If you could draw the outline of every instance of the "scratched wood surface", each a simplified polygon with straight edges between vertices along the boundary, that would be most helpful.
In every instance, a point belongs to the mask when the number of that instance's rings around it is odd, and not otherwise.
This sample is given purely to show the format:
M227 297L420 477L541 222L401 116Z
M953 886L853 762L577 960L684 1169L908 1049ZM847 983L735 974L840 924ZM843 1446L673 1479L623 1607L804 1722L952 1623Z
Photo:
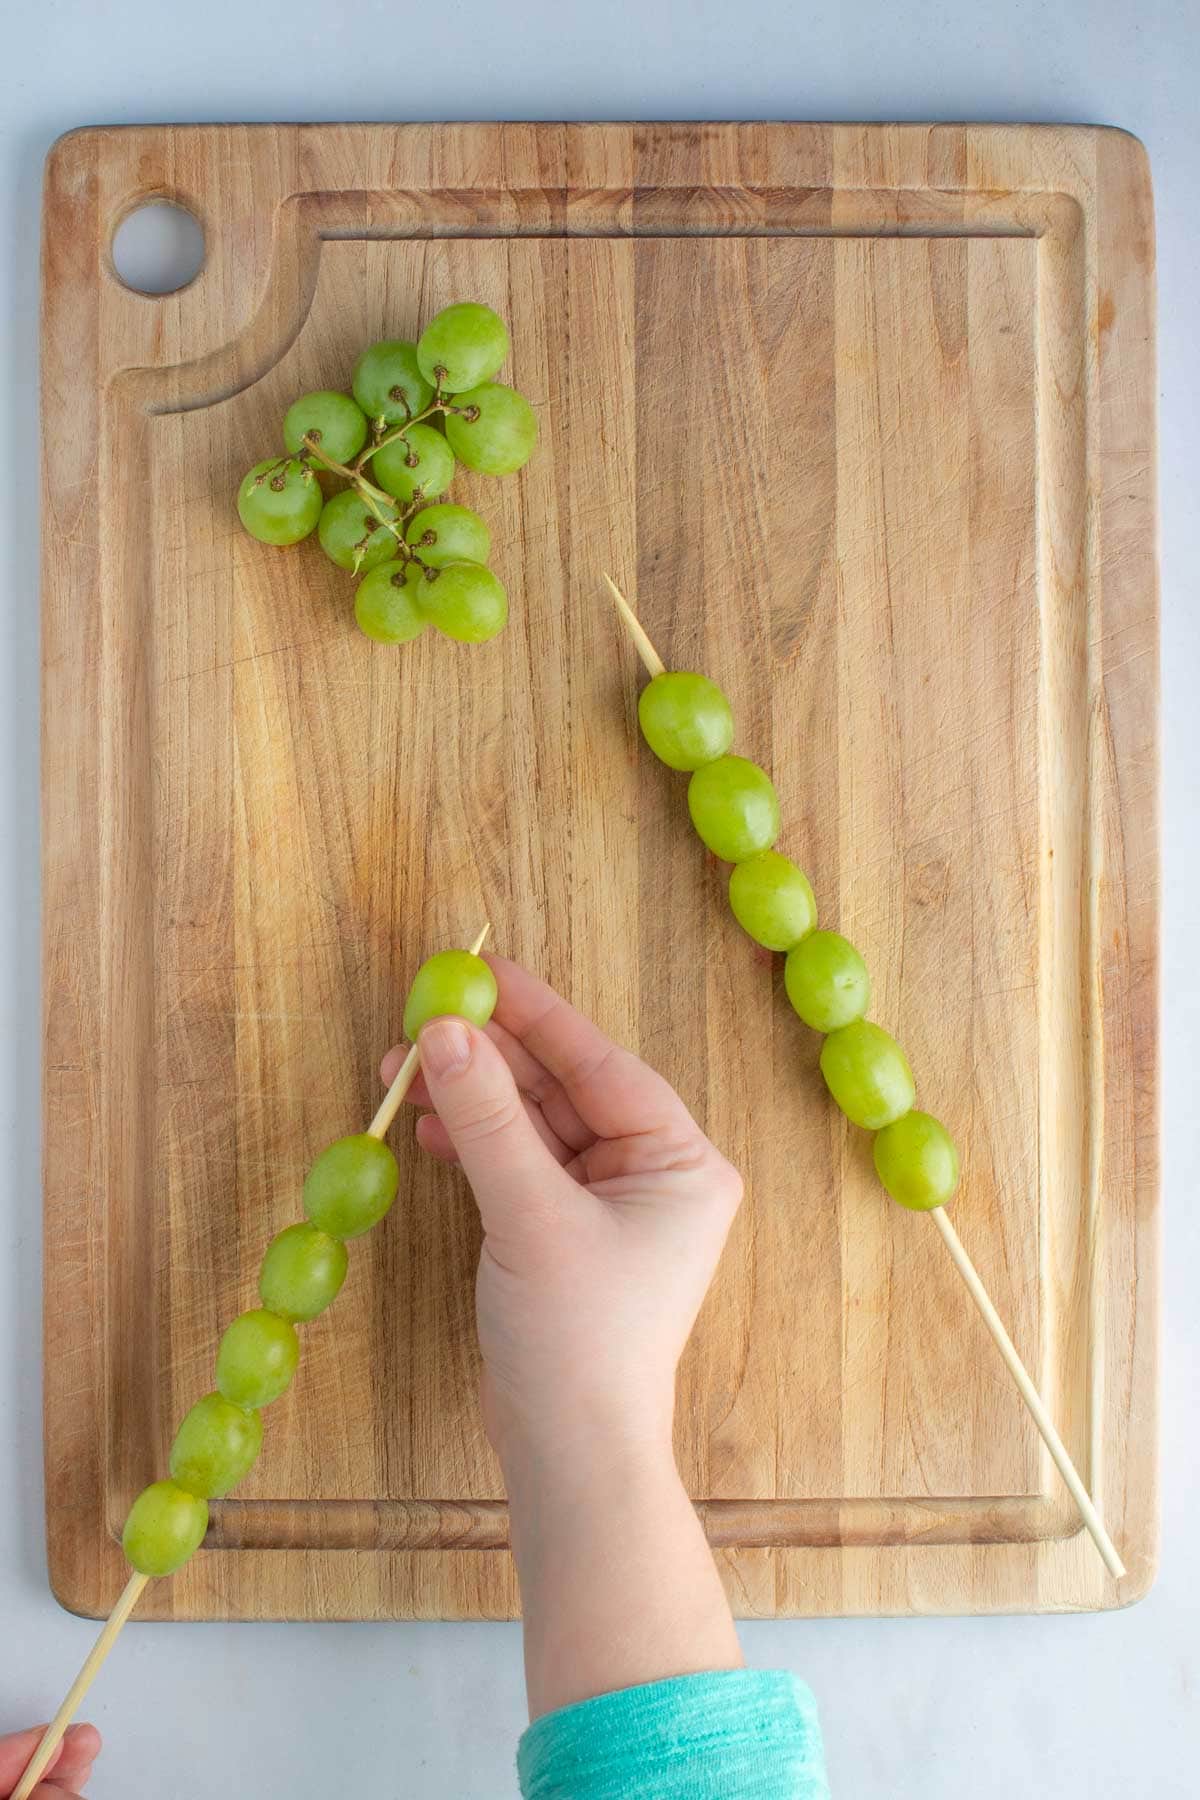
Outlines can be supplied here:
M249 1302L267 1236L297 1215L304 1167L325 1141L366 1121L415 963L491 918L497 947L527 962L667 1073L747 1178L748 1198L680 1375L678 1452L739 1613L750 1615L1058 1609L1121 1605L1146 1589L1156 1556L1156 625L1152 204L1143 151L1120 132L1047 127L542 126L89 129L61 141L48 161L45 220L44 443L46 1461L50 1580L67 1606L106 1613L123 1579L117 1536L130 1496L163 1465L175 1420L207 1387L221 1324ZM265 1454L237 1499L215 1506L209 1546L140 1608L157 1617L502 1617L517 1609L501 1486L476 1413L472 1302L476 1215L457 1177L418 1159L401 1123L402 1201L356 1252L343 1297L306 1335L299 1379L269 1416ZM459 486L491 519L513 622L484 649L427 637L393 653L355 633L345 578L311 545L274 553L240 533L231 496L299 391L346 382L356 350L466 295L497 305L513 327L511 375L540 411L542 449L520 478ZM817 1047L724 907L724 876L689 837L682 787L636 741L636 667L597 585L603 567L627 585L667 663L708 670L733 696L741 748L774 770L788 849L812 875L823 917L859 942L875 975L875 1015L905 1040L921 1092L966 1148L956 1224L1046 1396L1131 1570L1108 1581L929 1223L889 1205L817 1078ZM160 300L129 293L109 266L112 229L136 202L161 194L192 207L207 232L206 267L189 289Z

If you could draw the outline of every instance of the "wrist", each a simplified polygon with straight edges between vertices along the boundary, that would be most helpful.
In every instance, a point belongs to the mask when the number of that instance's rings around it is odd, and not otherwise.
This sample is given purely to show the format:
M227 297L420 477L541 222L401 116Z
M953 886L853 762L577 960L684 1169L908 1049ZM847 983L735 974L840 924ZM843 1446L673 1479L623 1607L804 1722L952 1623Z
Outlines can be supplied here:
M522 1393L519 1402L485 1366L482 1395L486 1432L509 1484L534 1471L541 1480L554 1480L576 1468L585 1474L606 1463L661 1463L664 1455L673 1461L674 1375L664 1382L631 1384L542 1383L535 1394Z
M598 1497L635 1486L678 1484L669 1412L665 1417L655 1416L609 1420L580 1417L548 1429L545 1423L532 1431L517 1427L500 1437L495 1446L514 1515L532 1504L543 1518L553 1509L594 1503Z
M678 1472L668 1431L632 1432L624 1428L553 1448L543 1437L512 1451L504 1464L514 1553L525 1622L526 1667L531 1717L613 1690L698 1671L739 1667L741 1656L728 1605L699 1520Z

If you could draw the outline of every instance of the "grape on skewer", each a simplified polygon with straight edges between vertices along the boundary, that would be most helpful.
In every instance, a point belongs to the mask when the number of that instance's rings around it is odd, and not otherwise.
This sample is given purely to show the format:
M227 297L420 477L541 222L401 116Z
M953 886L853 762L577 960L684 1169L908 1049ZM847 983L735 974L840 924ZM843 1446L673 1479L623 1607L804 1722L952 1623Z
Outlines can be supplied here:
M739 922L754 940L789 956L785 981L790 1002L804 1021L827 1033L819 1064L833 1098L851 1121L875 1132L874 1162L882 1186L901 1206L931 1216L999 1351L1108 1571L1119 1580L1126 1569L1035 1386L945 1210L959 1180L958 1150L943 1126L929 1114L915 1109L915 1083L902 1049L888 1033L863 1017L871 994L866 968L854 947L837 933L816 931L816 908L805 905L812 892L798 868L766 845L754 846L770 825L761 783L744 776L713 778L710 772L743 760L727 754L733 731L706 736L708 722L729 710L713 701L707 677L667 670L630 605L610 577L603 577L651 681L639 701L639 716L648 744L669 767L692 771L688 803L698 834L717 854L736 863L730 880L730 904ZM698 803L691 787L704 776ZM763 770L755 770L773 794L774 790Z
M121 1540L133 1573L14 1791L11 1800L28 1800L150 1578L175 1573L201 1545L208 1525L208 1500L228 1493L253 1466L264 1435L260 1410L287 1389L298 1363L299 1345L295 1324L313 1319L337 1296L348 1266L344 1240L366 1232L385 1215L397 1193L399 1168L383 1140L418 1070L420 1028L432 1018L453 1013L482 1026L490 1018L497 999L496 979L479 954L490 927L485 924L470 949L438 952L419 968L406 1001L403 1025L412 1045L366 1132L338 1140L316 1159L304 1184L306 1222L288 1226L270 1242L261 1268L259 1290L264 1306L242 1314L223 1333L216 1360L217 1389L195 1403L181 1424L170 1453L170 1478L152 1482L133 1501Z

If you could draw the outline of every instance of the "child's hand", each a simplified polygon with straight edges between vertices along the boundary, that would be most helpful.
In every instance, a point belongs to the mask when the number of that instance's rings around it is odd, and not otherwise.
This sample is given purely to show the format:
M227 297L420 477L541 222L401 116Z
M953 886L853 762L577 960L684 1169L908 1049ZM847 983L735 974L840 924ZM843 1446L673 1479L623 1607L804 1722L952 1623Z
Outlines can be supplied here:
M409 1097L437 1113L418 1122L418 1142L436 1157L460 1161L475 1193L485 1233L477 1286L486 1429L503 1462L527 1453L560 1457L610 1444L669 1443L675 1368L713 1274L743 1188L738 1174L701 1132L670 1085L634 1056L615 1045L545 985L511 962L492 956L500 994L493 1021L483 1033L459 1020L434 1020L421 1033L422 1069ZM401 1052L393 1050L383 1062L384 1080L395 1073Z
M474 1191L485 1233L476 1288L486 1429L502 1463L523 1606L527 1679L532 1716L598 1693L691 1672L738 1667L741 1657L729 1610L698 1520L678 1478L671 1447L675 1368L712 1276L743 1188L739 1176L704 1136L666 1081L602 1034L541 982L502 958L489 958L500 985L496 1014L484 1033L457 1019L433 1020L420 1034L423 1073L410 1096L437 1113L418 1122L418 1139L431 1154L461 1162ZM395 1074L401 1053L393 1050L382 1065L385 1079Z
M101 1748L99 1733L90 1723L70 1726L42 1779L33 1791L32 1800L67 1800L81 1793L92 1772L92 1765ZM41 1726L0 1737L0 1796L7 1796L15 1790L41 1739L43 1729Z

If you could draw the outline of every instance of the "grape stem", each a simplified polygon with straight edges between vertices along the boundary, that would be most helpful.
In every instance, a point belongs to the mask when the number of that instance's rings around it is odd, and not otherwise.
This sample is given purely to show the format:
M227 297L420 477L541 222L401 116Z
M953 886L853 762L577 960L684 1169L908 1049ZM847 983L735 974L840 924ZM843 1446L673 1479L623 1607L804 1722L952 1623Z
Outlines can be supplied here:
M258 487L274 479L281 469L285 469L291 458L290 453L277 459L261 472L255 479L254 486Z
M379 502L375 497L378 490L374 490L370 485L356 482L356 486L364 501L381 526L394 536L403 555L407 550L403 536L403 526L394 522L386 517Z
M395 508L393 497L367 479L361 472L361 463L386 443L403 436L407 429L404 425L360 455L353 466L346 465L329 456L308 433L304 439L304 454L315 459L331 472L344 478L358 491L364 503L382 527L395 538L400 558L406 562L415 561L428 575L432 572L429 564L406 542L404 532L414 516L430 502L422 495L406 503L395 522L387 517L383 508ZM410 421L414 425L441 408L435 402L424 412Z
M446 410L444 403L436 399L423 411L390 430L376 442L367 446L358 456L353 466L355 473L379 451L388 445L406 436L411 427L424 421L435 414Z
M310 437L306 436L304 440L307 454L315 457L329 470L357 486L364 495L370 494L385 504L392 505L392 496L372 483L358 471L357 466L348 466L328 456Z
M392 506L392 497L370 482L353 468L347 466L328 456L307 434L304 440L308 454L317 458L326 468L350 481L360 494L364 502L382 527L387 530L396 538L402 553L406 556L408 548L403 539L404 518L397 524L387 518L382 506Z

